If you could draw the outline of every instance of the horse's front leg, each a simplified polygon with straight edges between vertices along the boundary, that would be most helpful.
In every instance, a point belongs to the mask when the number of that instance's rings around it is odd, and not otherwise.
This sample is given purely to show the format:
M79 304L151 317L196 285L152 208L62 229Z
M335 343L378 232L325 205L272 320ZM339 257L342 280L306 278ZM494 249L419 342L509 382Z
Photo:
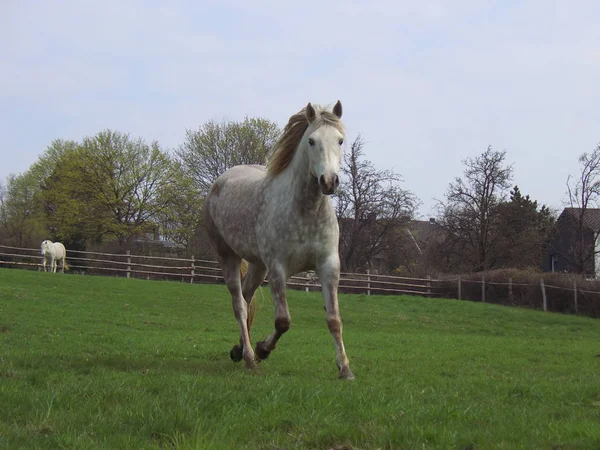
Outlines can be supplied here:
M47 272L46 265L46 259L44 256L43 261L43 271L46 272Z
M51 265L53 273L56 273L57 267L57 260L56 258L52 258L51 263Z
M291 321L285 293L286 285L286 273L282 270L270 269L268 279L275 307L275 331L264 340L257 343L255 351L257 358L261 360L267 359L271 351L275 348L278 341L284 333L288 331Z
M329 330L334 340L336 352L336 360L339 371L339 378L353 380L354 376L349 366L349 360L346 354L343 342L342 333L342 323L338 303L338 291L340 268L339 255L336 253L318 262L317 273L321 282L327 317L326 319Z

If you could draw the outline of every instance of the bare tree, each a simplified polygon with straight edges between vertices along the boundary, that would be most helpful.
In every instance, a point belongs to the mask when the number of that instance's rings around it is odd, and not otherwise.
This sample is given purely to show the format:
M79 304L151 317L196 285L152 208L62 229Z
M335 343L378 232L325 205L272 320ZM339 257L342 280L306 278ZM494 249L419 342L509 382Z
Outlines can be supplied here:
M567 193L568 197L567 201L572 208L578 208L584 211L590 207L598 207L598 202L600 198L600 145L599 143L591 154L585 152L578 159L581 165L581 171L578 178L574 179L570 174L567 180Z
M600 207L600 143L591 153L584 152L578 159L581 166L581 170L577 178L570 175L567 179L567 203L570 207L565 217L558 218L564 231L571 234L570 245L566 248L555 248L554 250L566 258L577 273L583 274L590 271L596 254L600 253L598 249L598 241L600 234L591 230L586 219L590 215L589 210Z
M203 124L197 131L187 130L184 142L175 153L179 159L186 176L192 179L198 191L205 195L215 179L232 166L243 164L265 164L267 156L276 142L280 132L276 124L266 119L258 118L247 118L242 122L224 121L220 123L212 120Z
M453 266L445 269L453 270L462 269L480 271L493 267L496 261L493 250L498 234L494 229L498 203L504 199L512 178L513 166L504 164L506 152L493 151L490 145L485 152L475 158L468 158L462 162L465 163L464 178L457 177L448 187L445 202L439 202L440 215L439 221L445 232L443 247L447 263Z
M342 263L345 269L354 271L364 267L370 267L374 257L383 256L386 250L393 250L405 236L406 224L413 217L418 201L414 194L399 187L401 180L400 175L390 170L377 170L370 161L362 159L365 143L360 134L351 145L349 152L345 154L342 165L340 189L337 196L337 214L340 225L340 250Z

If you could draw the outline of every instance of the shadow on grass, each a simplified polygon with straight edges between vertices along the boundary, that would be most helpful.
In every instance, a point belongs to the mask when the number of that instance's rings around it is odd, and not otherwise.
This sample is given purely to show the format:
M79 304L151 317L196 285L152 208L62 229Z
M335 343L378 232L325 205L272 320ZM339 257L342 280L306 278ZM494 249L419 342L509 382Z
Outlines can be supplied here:
M244 362L236 363L231 361L227 352L217 354L209 354L192 358L156 357L134 357L127 355L91 355L87 357L59 357L48 355L39 355L35 359L23 358L13 360L13 366L18 372L21 368L27 370L60 372L61 371L84 375L96 374L102 370L121 372L137 373L144 375L151 373L171 373L175 372L192 375L221 375L231 373L245 372Z

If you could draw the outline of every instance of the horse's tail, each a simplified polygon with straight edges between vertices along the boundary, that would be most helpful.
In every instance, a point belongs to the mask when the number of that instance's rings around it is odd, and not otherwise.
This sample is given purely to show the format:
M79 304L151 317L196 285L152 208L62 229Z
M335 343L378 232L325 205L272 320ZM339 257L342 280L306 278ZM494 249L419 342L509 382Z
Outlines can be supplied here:
M248 312L247 325L249 329L253 322L257 309L256 292L248 305ZM242 282L245 277L248 269L248 262L242 259L240 267L240 273L242 280Z

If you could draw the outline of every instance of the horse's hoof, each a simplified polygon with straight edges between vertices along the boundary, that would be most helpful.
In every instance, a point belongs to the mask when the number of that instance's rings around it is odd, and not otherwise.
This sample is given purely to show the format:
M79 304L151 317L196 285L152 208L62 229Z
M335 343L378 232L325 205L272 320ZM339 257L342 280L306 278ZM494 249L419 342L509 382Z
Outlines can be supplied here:
M349 367L345 367L341 369L339 375L339 379L346 380L354 380L355 378Z
M268 350L266 345L264 341L261 341L256 344L255 353L256 356L259 361L264 360L268 358L271 352L272 351Z
M257 368L257 363L252 360L250 361L246 361L245 365L246 369L246 370L251 371Z
M230 357L232 361L237 362L241 361L243 358L243 350L241 346L239 345L234 345L230 352Z

